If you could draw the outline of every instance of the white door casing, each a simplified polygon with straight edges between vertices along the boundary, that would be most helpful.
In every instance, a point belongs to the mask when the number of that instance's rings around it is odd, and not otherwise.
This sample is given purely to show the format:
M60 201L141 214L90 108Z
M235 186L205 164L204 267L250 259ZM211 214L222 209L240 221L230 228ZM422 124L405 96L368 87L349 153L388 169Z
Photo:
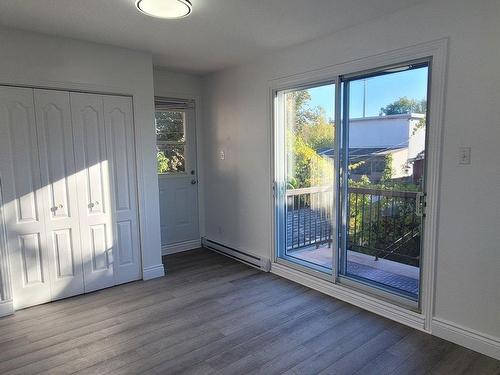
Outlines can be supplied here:
M35 110L41 173L43 202L47 240L49 271L51 282L51 299L53 300L83 293L84 289L81 253L81 248L75 168L75 163L69 92L50 90L34 90Z
M110 187L109 164L107 159L106 136L104 122L104 112L102 96L82 93L70 93L71 106L75 149L76 175L78 190L78 204L81 233L83 269L85 284L85 293L114 285L113 260L113 255L112 251L114 238L113 233Z
M196 155L195 110L194 106L184 109L185 113L185 135L186 139L185 162L185 173L159 174L159 181L160 203L160 215L162 242L162 247L166 250L165 253L169 252L171 245L200 240L199 229L198 206L198 187Z
M138 221L136 171L135 160L135 148L133 122L132 99L128 97L111 96L103 95L104 119L106 133L107 155L111 176L111 190L115 239L113 247L113 262L115 285L139 279L141 275L141 266Z
M30 305L43 303L51 300L51 295L49 271L49 256L46 243L45 218L41 188L40 172L33 95L33 90L28 88L0 87L0 175L4 207L4 213L11 274L14 308L22 308Z

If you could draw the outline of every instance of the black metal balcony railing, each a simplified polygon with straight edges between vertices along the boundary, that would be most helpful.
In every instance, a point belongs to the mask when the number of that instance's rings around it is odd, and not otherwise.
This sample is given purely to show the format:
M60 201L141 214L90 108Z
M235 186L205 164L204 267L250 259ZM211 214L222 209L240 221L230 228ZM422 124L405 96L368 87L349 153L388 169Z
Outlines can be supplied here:
M347 248L350 250L374 256L376 259L383 258L415 266L419 265L420 253L421 218L417 211L418 192L401 191L355 187L349 188ZM330 246L332 239L332 214L333 192L331 187L312 187L286 191L287 239L287 250L293 250L314 245L318 247L323 244Z
M322 244L328 244L330 247L332 232L331 217L332 211L333 193L331 187L313 187L306 188L287 190L286 194L287 236L287 250L291 250L314 245L318 247Z

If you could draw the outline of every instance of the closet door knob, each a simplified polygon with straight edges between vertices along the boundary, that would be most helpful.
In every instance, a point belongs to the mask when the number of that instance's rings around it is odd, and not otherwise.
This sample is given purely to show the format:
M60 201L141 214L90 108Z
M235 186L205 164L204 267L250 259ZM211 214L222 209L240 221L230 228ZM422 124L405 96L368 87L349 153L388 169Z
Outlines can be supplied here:
M94 202L93 204L92 202L88 204L89 209L90 208L93 208L94 206Z
M59 209L62 209L63 207L63 205L62 204L58 204L58 205L51 207L51 211L54 212L55 212Z

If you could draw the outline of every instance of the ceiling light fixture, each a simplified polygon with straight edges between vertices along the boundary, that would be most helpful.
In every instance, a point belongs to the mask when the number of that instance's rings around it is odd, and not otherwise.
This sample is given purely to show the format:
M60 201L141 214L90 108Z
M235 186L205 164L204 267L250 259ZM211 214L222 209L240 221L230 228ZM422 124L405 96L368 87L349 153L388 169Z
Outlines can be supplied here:
M192 6L189 0L136 0L136 7L143 13L149 16L159 18L168 19L172 19L183 18L189 15L192 11Z

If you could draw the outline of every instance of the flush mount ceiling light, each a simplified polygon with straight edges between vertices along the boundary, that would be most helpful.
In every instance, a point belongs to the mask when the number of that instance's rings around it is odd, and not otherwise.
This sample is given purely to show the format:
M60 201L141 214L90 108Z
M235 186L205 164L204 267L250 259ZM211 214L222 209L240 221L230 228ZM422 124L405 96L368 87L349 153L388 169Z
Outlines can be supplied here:
M173 19L186 17L190 14L192 10L192 6L189 0L136 0L136 7L143 13L149 16L166 19Z

